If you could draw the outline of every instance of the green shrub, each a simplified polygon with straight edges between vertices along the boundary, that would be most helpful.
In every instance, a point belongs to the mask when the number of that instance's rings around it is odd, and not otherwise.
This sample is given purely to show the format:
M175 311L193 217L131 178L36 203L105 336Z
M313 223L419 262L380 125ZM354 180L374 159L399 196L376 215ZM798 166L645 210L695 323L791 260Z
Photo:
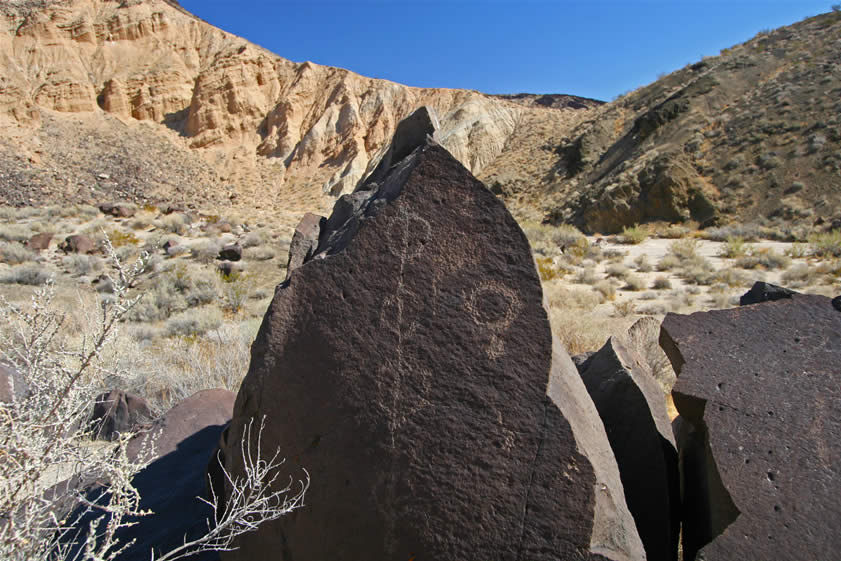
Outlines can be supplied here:
M822 258L827 257L841 257L841 230L832 230L834 231L820 233L810 236L809 241L813 256L814 255Z
M747 244L743 238L736 236L729 236L719 252L719 256L725 258L737 258L744 257L751 254L753 247L749 244Z
M646 240L649 236L649 232L647 228L643 226L635 225L631 227L625 227L619 237L619 243L635 245L639 244Z

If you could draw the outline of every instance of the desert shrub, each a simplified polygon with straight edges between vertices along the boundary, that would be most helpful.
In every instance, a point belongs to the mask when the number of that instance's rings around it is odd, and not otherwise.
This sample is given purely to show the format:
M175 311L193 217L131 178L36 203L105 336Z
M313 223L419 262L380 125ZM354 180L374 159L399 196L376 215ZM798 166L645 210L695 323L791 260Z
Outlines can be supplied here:
M674 256L681 262L691 259L697 256L699 245L698 240L691 238L674 240L669 246L669 254Z
M824 277L824 281L829 284L836 282L841 276L841 259L833 259L835 260L821 262L817 266L816 272Z
M222 245L218 240L204 240L194 244L191 248L191 255L198 261L204 263L212 263L219 255Z
M186 309L188 304L182 292L176 288L174 276L168 273L164 273L153 278L145 285L140 301L133 307L127 315L127 320L138 322L152 322L166 319L176 312Z
M16 242L0 242L0 262L6 263L12 265L16 265L36 261L38 257L36 253L31 251L21 244Z
M192 252L191 248L183 244L174 245L167 248L166 253L168 257L177 257L188 254Z
M791 263L791 258L783 254L778 253L771 248L759 248L754 251L753 255L758 260L758 264L768 270L785 269L789 267Z
M624 279L626 283L622 290L635 291L640 291L646 289L646 283L645 279L637 275L629 274Z
M659 260L656 267L658 271L669 271L674 269L680 266L681 260L677 257L671 254L666 254Z
M717 227L711 227L703 230L702 235L705 239L712 241L724 242L731 238L739 238L743 241L757 241L762 237L760 225L752 224L729 224L729 225Z
M164 216L154 223L157 227L166 231L180 235L186 235L189 231L192 220L188 214L182 213L175 213Z
M152 225L152 221L150 217L141 215L135 217L128 222L128 226L133 230L140 230L148 228Z
M635 302L631 299L627 299L613 303L614 312L617 317L627 317L632 315L636 313L636 306Z
M243 258L247 260L262 261L267 261L273 259L276 255L275 250L269 247L254 247L243 250Z
M749 244L747 244L743 238L736 236L729 236L724 244L720 249L719 256L725 258L738 258L747 256L752 253L753 247Z
M631 227L625 227L622 232L618 237L619 243L635 245L639 244L646 240L649 236L649 230L644 226L635 225Z
M638 272L645 273L653 271L653 267L649 261L646 254L641 254L633 261L636 267Z
M791 258L803 258L809 255L809 245L799 242L793 242L789 247L784 250L784 255L785 255Z
M555 245L563 250L564 248L577 244L583 237L586 241L586 237L578 229L571 225L565 224L561 224L552 230L549 235L551 240Z
M609 280L605 279L596 283L594 287L593 286L594 290L602 295L604 299L611 301L615 300L616 296L616 288L614 284Z
M609 264L605 269L605 273L608 278L614 278L623 279L627 277L630 273L630 269L623 264Z
M33 234L31 227L27 225L15 224L4 224L0 226L0 241L15 242L23 242L28 241Z
M256 232L250 232L241 239L240 244L244 248L252 248L262 245L266 242L263 237L260 233Z
M576 274L574 278L575 282L579 284L585 284L590 285L594 284L599 280L594 267L586 267L579 270Z
M101 272L104 268L104 261L99 257L93 255L71 254L62 258L62 265L71 275L80 276Z
M663 275L656 277L652 284L652 288L656 290L665 290L673 288L669 278Z
M52 277L43 267L35 264L22 264L11 268L0 276L0 283L5 284L15 284L37 286L46 284Z
M624 258L627 256L627 252L617 249L610 248L602 250L602 258L606 260L610 263L620 263L624 262Z
M817 279L817 270L805 263L801 263L789 269L782 274L781 279L786 286L795 287L800 287L807 286L814 283Z
M724 268L716 271L707 278L705 283L697 283L701 284L711 285L720 284L730 287L737 287L747 285L749 281L748 277L743 273L736 269L732 268Z
M835 230L821 233L810 236L809 241L810 247L813 255L823 258L828 257L841 257L841 230Z
M165 330L166 335L170 337L179 336L196 337L204 334L210 330L216 329L222 324L222 315L220 310L215 308L200 308L185 311L171 317L167 320Z
M556 267L552 258L547 256L537 256L535 260L541 281L545 282L563 276L560 270Z

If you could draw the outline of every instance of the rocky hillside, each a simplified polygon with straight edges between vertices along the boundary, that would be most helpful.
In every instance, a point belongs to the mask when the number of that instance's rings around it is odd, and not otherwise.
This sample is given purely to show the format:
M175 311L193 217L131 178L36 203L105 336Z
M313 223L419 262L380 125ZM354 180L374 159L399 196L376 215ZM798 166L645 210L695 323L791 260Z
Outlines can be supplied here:
M566 131L597 102L566 96L516 96L507 99L464 90L412 88L306 62L297 64L213 27L182 10L173 0L17 0L0 5L4 33L0 33L0 131L0 203L19 204L118 197L143 202L173 201L182 204L232 204L253 207L318 210L330 207L336 195L351 191L403 118L420 105L432 106L441 118L443 145L474 173L479 173L502 154L522 122L537 120Z
M554 155L532 169L526 195L553 222L571 222L588 231L610 233L637 222L694 220L703 225L741 221L769 222L784 228L792 225L841 224L841 12L834 11L773 31L763 32L747 42L686 67L594 111L566 138L554 144ZM523 197L523 172L514 179L506 178L506 169L485 170L486 181L496 190L511 197Z

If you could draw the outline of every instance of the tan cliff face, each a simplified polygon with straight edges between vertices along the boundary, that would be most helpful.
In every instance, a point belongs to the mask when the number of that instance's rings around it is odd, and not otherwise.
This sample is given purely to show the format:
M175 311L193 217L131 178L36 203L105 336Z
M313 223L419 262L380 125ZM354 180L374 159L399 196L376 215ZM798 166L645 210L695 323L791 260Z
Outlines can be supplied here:
M194 201L198 205L231 201L235 204L313 210L328 208L336 196L351 190L393 134L396 123L422 104L432 106L441 118L443 145L476 175L505 153L519 125L550 113L553 126L568 130L591 105L559 108L488 96L474 91L413 88L311 63L294 63L211 26L165 0L13 0L0 11L5 28L0 37L0 60L6 70L0 81L0 125L6 132L0 164L6 204L37 203L58 194L81 199L107 195L153 201Z

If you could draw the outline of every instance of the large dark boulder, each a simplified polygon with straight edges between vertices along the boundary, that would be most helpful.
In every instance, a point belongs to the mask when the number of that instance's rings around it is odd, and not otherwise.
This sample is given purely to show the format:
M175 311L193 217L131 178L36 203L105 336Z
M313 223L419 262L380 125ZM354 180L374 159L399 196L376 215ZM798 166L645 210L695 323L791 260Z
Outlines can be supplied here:
M134 216L137 210L136 206L127 203L113 202L99 204L99 210L104 214L119 218L128 218Z
M617 337L611 337L600 350L589 358L581 372L581 376L604 424L607 436L616 458L628 506L634 518L649 561L677 559L680 524L680 481L678 469L678 456L661 386L655 379L641 356L621 343Z
M503 560L608 559L644 559L644 551L626 506L617 469L602 424L569 356L552 336L527 238L501 203L441 146L424 141L385 173L374 188L369 184L339 209L356 208L343 222L330 219L317 252L278 288L252 348L252 364L239 392L227 443L238 443L250 419L266 418L263 449L279 447L293 478L305 467L312 479L304 508L241 537L238 550L222 554L225 560L493 559ZM229 468L236 475L244 470L235 453L225 450Z
M217 259L222 260L235 262L241 260L242 256L242 246L238 243L232 243L234 244L229 244L222 247L218 255Z
M54 235L50 233L40 233L34 235L30 238L26 244L27 248L34 251L40 251L48 249Z
M761 281L756 281L751 289L740 297L740 306L743 306L778 300L786 298L790 298L798 293L790 289Z
M64 241L59 244L58 248L65 253L86 254L97 252L97 247L94 241L89 236L82 234L74 234L66 237Z
M92 433L95 438L106 440L115 440L120 433L136 430L142 425L152 420L153 416L150 406L145 399L128 393L122 390L112 390L99 396L94 404L92 416Z
M841 520L838 507L841 485L837 470L841 460L841 315L826 296L796 295L760 305L688 315L667 314L662 326L661 343L679 376L672 395L682 418L681 451L685 493L684 551L687 559L725 560L740 559L835 559L841 549Z

